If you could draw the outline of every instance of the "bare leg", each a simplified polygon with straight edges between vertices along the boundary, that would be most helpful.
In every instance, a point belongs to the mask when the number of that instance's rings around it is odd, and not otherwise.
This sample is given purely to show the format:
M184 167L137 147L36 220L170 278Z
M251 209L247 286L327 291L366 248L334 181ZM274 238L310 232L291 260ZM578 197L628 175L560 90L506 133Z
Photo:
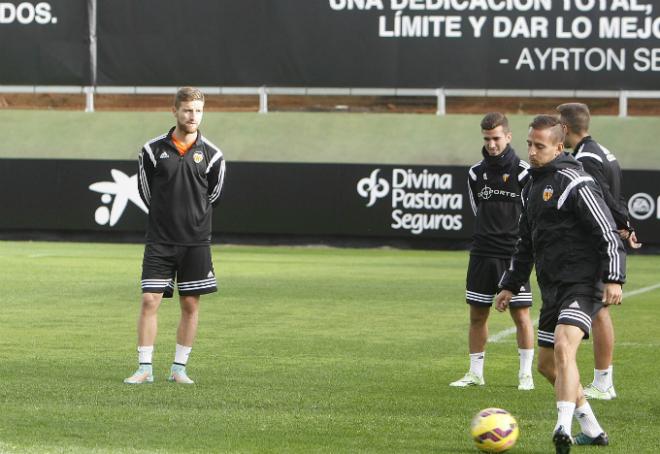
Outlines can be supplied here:
M550 384L554 387L555 382L556 378L556 372L554 354L554 349L547 347L539 347L538 356L538 371L548 380Z
M484 385L483 375L484 357L485 346L487 342L488 334L487 321L490 309L490 306L477 306L469 305L470 309L470 323L468 336L469 338L470 368L468 373L460 380L450 383L450 386L457 387L461 387L477 385Z
M614 337L614 329L613 324L608 307L603 307L596 315L592 323L593 344L595 369L604 370L609 368L613 361Z
M469 353L477 353L484 352L488 336L488 328L487 324L490 308L489 306L483 306L485 307L470 305L470 316L469 339Z
M543 347L539 347L538 360L538 370L554 388L556 382L557 372L555 365L555 353L553 348ZM575 402L577 407L582 406L586 401L583 394L582 386L578 384L578 397Z
M555 330L555 342L554 355L556 372L555 387L556 401L576 402L577 404L584 399L581 393L581 388L579 378L579 372L576 359L577 353L580 343L583 338L583 333L581 329L575 326L559 324Z
M184 296L180 298L181 316L177 332L177 342L179 345L192 347L195 339L198 323L200 296Z
M150 346L154 345L157 333L157 311L162 301L163 295L162 293L143 293L140 315L138 321L138 346Z
M534 343L534 333L531 320L529 307L521 307L519 308L510 308L511 316L516 326L517 332L517 338L518 348L523 349L533 349Z

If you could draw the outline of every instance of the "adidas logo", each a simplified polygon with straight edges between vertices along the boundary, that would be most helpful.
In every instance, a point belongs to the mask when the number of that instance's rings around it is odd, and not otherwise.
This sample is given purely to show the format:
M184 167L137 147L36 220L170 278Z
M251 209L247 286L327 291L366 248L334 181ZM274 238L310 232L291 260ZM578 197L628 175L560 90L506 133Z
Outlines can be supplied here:
M214 275L212 271L210 271L207 276L209 278L215 277L214 276Z
M569 308L580 309L580 306L577 301L575 301L569 305Z
M169 154L168 156L167 152L163 151L163 153L158 157L161 159L165 159L169 158Z

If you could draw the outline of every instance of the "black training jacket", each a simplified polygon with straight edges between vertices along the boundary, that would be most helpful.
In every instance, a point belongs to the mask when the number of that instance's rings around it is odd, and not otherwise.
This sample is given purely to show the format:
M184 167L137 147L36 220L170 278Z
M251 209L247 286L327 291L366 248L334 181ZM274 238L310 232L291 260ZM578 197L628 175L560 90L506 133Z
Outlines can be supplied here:
M138 160L139 168L138 186L140 195L149 210L146 238L147 244L157 243L188 246L210 244L211 235L212 207L218 201L223 183L225 171L225 162L221 150L198 132L196 143L181 157L172 141L173 127L168 133L147 142L140 151Z
M531 178L522 195L523 207L520 223L520 237L509 269L503 277L500 286L516 294L529 277L534 264L540 285L578 284L593 285L598 282L625 282L626 253L609 210L603 199L601 190L592 177L585 172L579 162L567 153L563 153L550 163L542 167L530 169Z
M470 168L468 174L468 185L470 202L476 218L471 251L472 255L484 256L509 259L513 252L518 236L518 222L521 210L521 203L520 194L529 177L528 170L529 164L519 159L512 147L508 146L500 156L492 157L482 148L484 159Z
M573 152L573 156L582 164L585 171L597 181L603 192L603 197L612 214L618 229L629 229L630 226L626 200L622 193L622 171L614 154L591 138L587 136L578 143Z

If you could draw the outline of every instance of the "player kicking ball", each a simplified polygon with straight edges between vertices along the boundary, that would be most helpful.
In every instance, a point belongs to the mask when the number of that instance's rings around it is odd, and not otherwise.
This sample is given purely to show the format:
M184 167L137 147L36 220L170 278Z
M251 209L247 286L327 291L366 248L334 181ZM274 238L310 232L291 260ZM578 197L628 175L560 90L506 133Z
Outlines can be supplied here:
M585 397L581 384L576 357L581 341L589 336L593 317L604 306L620 304L622 299L622 285L625 281L626 254L610 211L603 199L601 190L592 177L585 173L580 163L563 151L564 127L557 118L549 116L536 116L530 126L527 140L531 179L523 191L523 208L520 220L520 237L509 268L501 281L501 291L496 298L497 310L506 311L513 296L529 278L534 266L543 299L538 328L538 369L554 387L558 418L553 431L552 440L557 454L569 453L572 445L606 445L610 442ZM573 439L571 429L573 418L577 419L582 431Z

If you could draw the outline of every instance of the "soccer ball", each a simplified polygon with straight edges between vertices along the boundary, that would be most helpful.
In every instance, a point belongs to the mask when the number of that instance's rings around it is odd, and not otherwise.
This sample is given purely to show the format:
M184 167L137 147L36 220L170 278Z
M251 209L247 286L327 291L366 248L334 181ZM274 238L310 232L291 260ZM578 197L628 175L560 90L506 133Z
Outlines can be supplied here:
M484 452L491 453L498 453L506 451L512 448L515 444L519 435L519 428L517 422L513 416L505 410L497 408L487 408L476 414L471 423L471 435L478 449Z

